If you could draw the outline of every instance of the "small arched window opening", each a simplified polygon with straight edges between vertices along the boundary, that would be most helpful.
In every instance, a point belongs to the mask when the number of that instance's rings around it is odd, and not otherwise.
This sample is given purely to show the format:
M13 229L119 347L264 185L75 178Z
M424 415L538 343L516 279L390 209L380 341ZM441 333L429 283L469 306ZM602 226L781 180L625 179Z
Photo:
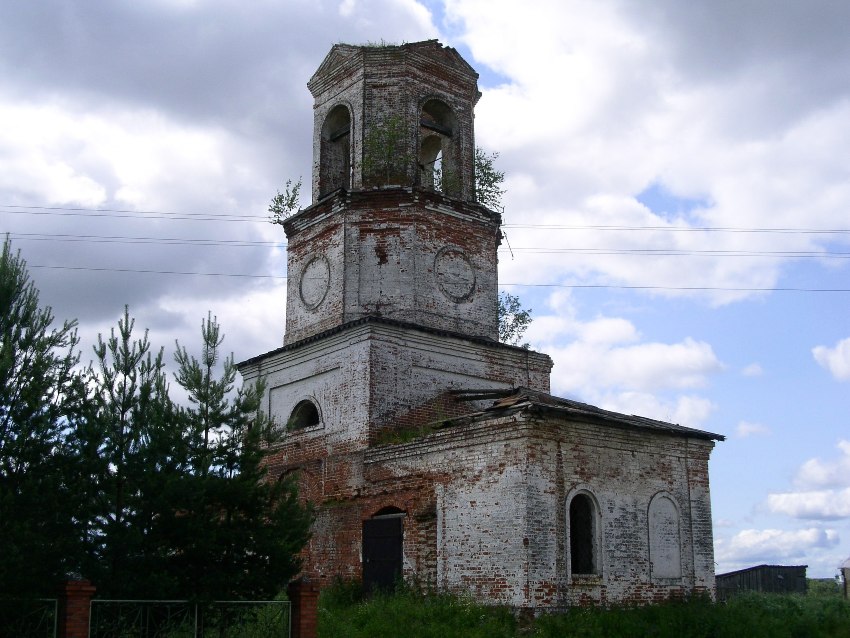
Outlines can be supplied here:
M320 425L320 418L317 406L311 401L306 399L299 402L293 410L287 423L287 430L295 430Z
M598 549L596 539L596 515L594 503L587 494L578 494L570 500L569 511L569 545L571 574L598 574Z
M447 195L455 195L461 191L461 177L455 160L456 154L454 150L456 119L450 107L440 100L430 99L423 106L420 119L419 167L420 175L419 181L422 186L440 191Z
M323 124L321 132L319 192L321 196L341 188L350 188L351 182L351 150L350 146L351 134L351 116L348 108L343 105L338 105L329 112Z

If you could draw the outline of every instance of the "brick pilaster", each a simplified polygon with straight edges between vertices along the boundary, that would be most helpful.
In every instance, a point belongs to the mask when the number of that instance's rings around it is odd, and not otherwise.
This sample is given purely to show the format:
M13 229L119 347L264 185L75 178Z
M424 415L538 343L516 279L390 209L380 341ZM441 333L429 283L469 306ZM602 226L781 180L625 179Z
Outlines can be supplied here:
M59 638L88 638L89 632L89 626L90 604L96 590L89 580L83 579L79 580L68 580L60 588L58 634Z
M291 604L291 638L317 638L318 605L319 587L309 582L301 579L292 582L288 587L288 593Z

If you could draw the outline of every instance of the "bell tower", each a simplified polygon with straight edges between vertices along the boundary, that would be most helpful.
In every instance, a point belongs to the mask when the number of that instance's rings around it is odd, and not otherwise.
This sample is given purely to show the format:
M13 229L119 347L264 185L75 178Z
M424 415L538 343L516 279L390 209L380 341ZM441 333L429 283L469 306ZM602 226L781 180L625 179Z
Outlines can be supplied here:
M289 278L285 343L293 343L327 330L370 316L496 341L498 337L496 252L500 239L500 216L475 202L473 108L479 97L477 74L456 51L433 40L396 46L369 46L335 45L307 84L314 98L312 205L286 221Z

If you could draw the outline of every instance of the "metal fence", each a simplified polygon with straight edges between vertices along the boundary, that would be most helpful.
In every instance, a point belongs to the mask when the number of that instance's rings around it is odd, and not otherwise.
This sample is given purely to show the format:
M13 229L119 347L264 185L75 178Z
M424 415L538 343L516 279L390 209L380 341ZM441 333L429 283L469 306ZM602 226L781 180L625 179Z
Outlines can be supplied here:
M53 638L57 635L58 607L57 599L38 599L32 600L0 599L0 635L27 638Z
M187 601L115 600L94 599L91 603L89 638L290 638L290 603L286 601L218 601L210 603L191 603Z

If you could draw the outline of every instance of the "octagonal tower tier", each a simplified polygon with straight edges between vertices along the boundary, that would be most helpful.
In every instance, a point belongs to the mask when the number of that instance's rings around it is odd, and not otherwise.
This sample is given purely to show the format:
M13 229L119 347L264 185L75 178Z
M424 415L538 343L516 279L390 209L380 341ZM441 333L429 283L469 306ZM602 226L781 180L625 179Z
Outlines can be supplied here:
M498 339L497 249L500 239L500 215L475 203L473 109L479 97L476 74L454 49L428 41L397 46L335 45L308 84L314 98L313 205L286 220L289 278L285 343L289 344L366 316L377 316L477 337Z

